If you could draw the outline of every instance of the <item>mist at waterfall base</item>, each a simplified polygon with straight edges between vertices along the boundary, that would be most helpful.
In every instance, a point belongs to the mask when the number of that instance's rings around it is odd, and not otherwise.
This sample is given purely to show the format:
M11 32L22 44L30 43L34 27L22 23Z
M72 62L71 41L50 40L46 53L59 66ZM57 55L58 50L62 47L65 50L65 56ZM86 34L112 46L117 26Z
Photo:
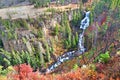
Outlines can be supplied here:
M46 69L45 73L49 73L53 71L55 71L53 70L59 66L59 65L68 60L70 60L74 58L75 57L79 56L85 52L84 43L83 36L84 38L84 32L89 25L90 19L89 20L90 11L89 11L85 13L85 15L84 19L81 20L80 28L82 31L79 35L78 49L77 51L73 51L67 52L58 57L56 62L54 62Z

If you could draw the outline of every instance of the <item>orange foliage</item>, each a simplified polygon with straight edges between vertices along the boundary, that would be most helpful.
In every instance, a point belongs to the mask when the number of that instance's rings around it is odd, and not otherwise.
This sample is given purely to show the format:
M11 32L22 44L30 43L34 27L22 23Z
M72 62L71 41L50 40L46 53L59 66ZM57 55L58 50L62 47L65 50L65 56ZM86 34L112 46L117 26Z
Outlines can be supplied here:
M8 77L8 80L12 80L10 79L15 80L91 80L104 79L104 74L96 74L98 73L92 70L86 69L80 69L80 68L74 71L68 72L69 73L55 74L56 75L52 74L54 75L50 74L42 75L38 75L38 72L33 72L33 69L29 66L31 65L21 64L19 65L18 65L14 67L15 71L16 72L11 73Z
M40 80L38 72L33 72L33 70L30 65L23 64L19 64L21 65L14 66L15 72L12 73L8 75L8 78L11 80L11 79L14 80Z
M97 71L92 70L88 68L79 68L76 70L64 73L58 74L48 74L44 75L40 74L37 72L33 72L33 69L29 66L31 65L21 64L14 67L15 68L15 72L11 73L8 77L8 80L114 80L113 77L115 76L110 76L110 79L108 76L101 72L102 73L98 73ZM118 77L116 77L116 80L120 80L120 78Z
M99 74L96 72L95 71L86 69L87 70L79 69L78 70L66 73L65 73L61 75L56 75L55 79L60 80L97 80L101 79L101 80L105 78L105 75L101 73Z

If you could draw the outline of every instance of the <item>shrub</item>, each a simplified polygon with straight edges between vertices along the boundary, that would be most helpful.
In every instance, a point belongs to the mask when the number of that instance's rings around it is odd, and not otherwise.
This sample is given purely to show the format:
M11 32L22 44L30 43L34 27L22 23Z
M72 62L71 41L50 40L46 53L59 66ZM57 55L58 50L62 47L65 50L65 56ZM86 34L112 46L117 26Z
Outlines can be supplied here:
M79 65L78 67L78 64L74 64L73 68L74 70L78 69Z
M15 71L12 73L8 75L8 80L10 79L11 80L11 79L14 80L40 80L39 75L39 73L37 72L33 72L33 70L30 65L22 64L14 66Z
M105 75L100 73L101 74L99 74L92 70L86 69L82 70L84 69L79 69L79 68L76 70L71 72L65 73L67 74L57 75L56 78L58 80L98 80L99 79L104 80L105 79Z
M100 62L105 62L103 63L109 62L107 61L111 58L110 57L108 50L105 54L100 54L99 59Z
M101 53L95 60L95 61L104 62L102 63L107 63L110 58L109 52L108 51L104 53Z
M14 71L13 67L11 66L7 67L9 68L3 69L3 66L0 66L0 75L4 75L4 76L13 71Z

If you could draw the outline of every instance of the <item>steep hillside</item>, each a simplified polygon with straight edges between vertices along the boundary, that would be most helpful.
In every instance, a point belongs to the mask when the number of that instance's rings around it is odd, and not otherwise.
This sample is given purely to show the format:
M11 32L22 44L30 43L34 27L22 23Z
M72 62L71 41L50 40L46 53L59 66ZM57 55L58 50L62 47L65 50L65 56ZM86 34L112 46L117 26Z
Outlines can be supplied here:
M52 2L45 0L41 3L40 0L31 0L31 3L35 5L16 6L12 5L11 7L0 9L0 17L1 15L0 22L0 80L58 80L119 80L120 78L120 20L120 0L82 0L79 2L71 2L68 0L62 0L56 1L52 0ZM19 0L12 0L14 1L19 4ZM2 0L2 3L5 4L5 1Z

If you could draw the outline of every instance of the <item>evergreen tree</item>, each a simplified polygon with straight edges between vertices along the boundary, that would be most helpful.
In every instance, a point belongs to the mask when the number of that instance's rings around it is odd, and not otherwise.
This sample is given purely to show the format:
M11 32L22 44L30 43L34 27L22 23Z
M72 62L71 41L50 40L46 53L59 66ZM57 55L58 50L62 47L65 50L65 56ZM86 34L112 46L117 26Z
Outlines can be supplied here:
M77 32L76 31L75 37L76 45L78 43L79 37Z
M51 56L50 58L50 53L48 44L46 44L46 57L49 62L50 60Z
M61 25L64 26L66 25L64 24L66 24L68 20L67 13L65 11L62 15Z
M69 48L69 44L67 40L63 41L65 42L65 48Z
M74 36L72 38L72 46L71 47L75 48L76 46L76 40Z
M54 34L57 35L59 34L59 30L58 25L57 23L54 30Z
M113 0L111 1L111 5L110 5L112 10L113 10L118 6L120 6L120 0Z
M81 19L81 10L80 9L76 11L73 11L73 16L72 23L74 26L78 25L78 24Z
M78 18L76 11L74 11L73 14L73 21L72 19L73 25L75 25L77 24L77 16Z
M38 48L37 53L38 51L40 58L39 56L40 60L40 64L43 65L44 65L44 57L42 52L41 54L41 46L39 42L38 44Z
M71 39L72 40L71 35L70 34L68 37L68 41L69 49L71 47L72 43Z
M69 22L67 21L65 25L66 37L71 36L72 33L70 32L72 32Z

